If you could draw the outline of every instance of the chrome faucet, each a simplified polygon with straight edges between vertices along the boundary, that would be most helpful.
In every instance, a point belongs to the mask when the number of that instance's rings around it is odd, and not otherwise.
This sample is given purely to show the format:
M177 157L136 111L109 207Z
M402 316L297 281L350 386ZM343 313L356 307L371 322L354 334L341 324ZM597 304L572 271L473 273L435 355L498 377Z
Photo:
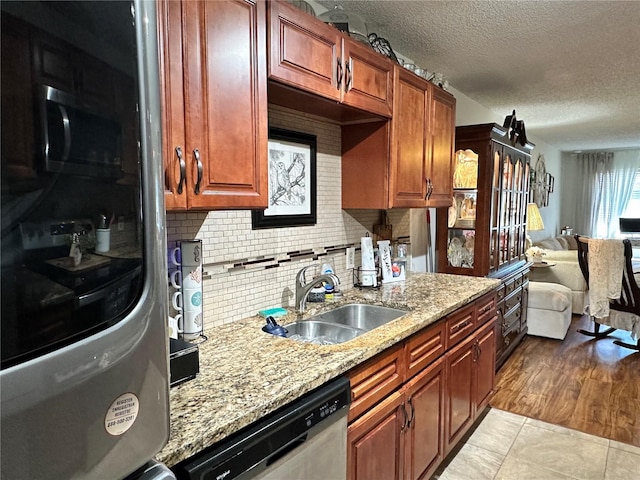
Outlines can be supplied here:
M306 283L305 274L307 270L314 266L310 265L299 270L296 276L296 307L298 312L302 313L305 311L307 298L310 291L314 286L320 282L327 282L336 288L340 282L339 278L334 274L324 274L314 277L310 282Z

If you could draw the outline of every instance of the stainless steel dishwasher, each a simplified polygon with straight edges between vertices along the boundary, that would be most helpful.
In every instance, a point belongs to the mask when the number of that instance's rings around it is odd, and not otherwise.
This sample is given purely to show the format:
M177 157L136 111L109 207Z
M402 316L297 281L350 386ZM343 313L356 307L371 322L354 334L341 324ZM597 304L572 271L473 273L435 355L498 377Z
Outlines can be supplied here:
M351 397L349 379L339 377L229 437L221 442L175 466L173 470L179 479L218 480L245 480L249 479L272 480L346 480L347 415Z

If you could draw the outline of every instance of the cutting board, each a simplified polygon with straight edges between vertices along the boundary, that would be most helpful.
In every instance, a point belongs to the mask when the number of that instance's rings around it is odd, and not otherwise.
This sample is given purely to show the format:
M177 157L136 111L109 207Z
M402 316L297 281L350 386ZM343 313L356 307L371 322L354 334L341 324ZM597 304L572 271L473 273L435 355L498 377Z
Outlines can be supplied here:
M380 215L379 224L373 226L373 239L375 245L378 240L392 240L392 226L389 222L387 213L383 210Z
M84 254L82 260L78 266L74 265L73 258L69 257L62 257L45 261L46 263L58 268L62 269L72 274L80 274L85 272L102 266L111 262L110 258L105 257L93 254Z

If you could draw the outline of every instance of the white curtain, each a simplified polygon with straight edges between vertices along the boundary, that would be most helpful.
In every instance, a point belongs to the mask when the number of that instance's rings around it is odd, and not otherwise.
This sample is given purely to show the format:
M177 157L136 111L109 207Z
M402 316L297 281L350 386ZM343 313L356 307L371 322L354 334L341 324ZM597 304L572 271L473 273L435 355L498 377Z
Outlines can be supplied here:
M577 173L582 189L578 192L577 205L583 207L584 214L576 216L576 230L592 237L615 238L619 233L619 219L631 197L635 175L640 164L637 150L628 154L624 152L616 152L615 157L613 152L589 152L581 154L577 165Z
M599 230L603 230L601 235L605 238L614 238L618 237L620 233L619 226L619 219L622 215L631 197L635 180L635 176L640 168L640 153L637 150L633 151L620 151L615 153L612 170L608 173L609 187L605 192L605 204L610 207L603 211L600 216L603 221L599 222Z
M605 165L611 163L613 159L613 152L590 152L579 155L576 172L578 179L578 184L583 187L577 191L576 207L577 211L584 213L575 217L576 232L592 237L596 236L596 229L598 214L598 208L602 200L600 184L598 180L605 169Z

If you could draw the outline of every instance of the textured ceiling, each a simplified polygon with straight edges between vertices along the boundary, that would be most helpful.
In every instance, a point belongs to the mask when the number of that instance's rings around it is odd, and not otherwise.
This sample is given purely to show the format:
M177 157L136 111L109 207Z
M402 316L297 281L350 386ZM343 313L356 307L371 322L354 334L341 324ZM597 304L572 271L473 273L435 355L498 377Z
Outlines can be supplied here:
M369 31L388 39L394 49L430 71L442 72L453 87L502 117L516 110L517 118L525 121L527 133L564 151L640 147L640 1L481 1L315 0L329 10L339 5L364 17Z

